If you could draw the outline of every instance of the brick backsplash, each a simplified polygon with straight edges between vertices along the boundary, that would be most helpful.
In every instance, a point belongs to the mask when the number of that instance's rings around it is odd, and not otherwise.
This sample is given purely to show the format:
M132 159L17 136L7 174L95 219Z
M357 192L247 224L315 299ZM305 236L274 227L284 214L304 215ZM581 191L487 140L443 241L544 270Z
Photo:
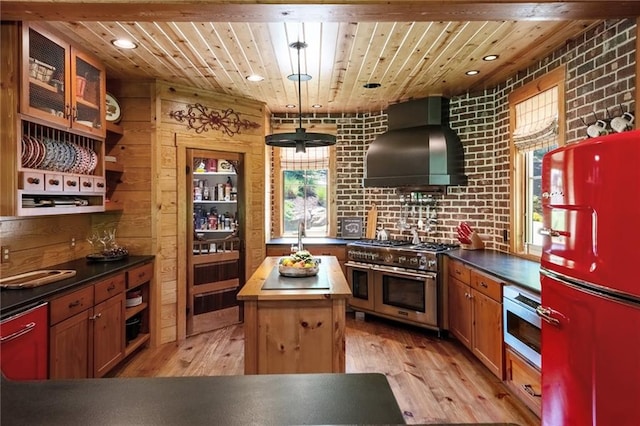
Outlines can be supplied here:
M468 185L449 187L445 195L436 195L437 223L429 234L420 232L421 239L455 242L455 227L461 221L466 221L481 234L487 247L508 252L508 242L503 241L503 231L509 229L510 211L509 121L508 95L512 91L563 64L567 67L566 90L567 142L576 142L586 137L583 119L588 123L594 120L594 112L600 119L621 114L621 109L634 112L635 70L635 20L606 21L573 40L569 40L564 46L528 69L522 70L498 87L451 98L450 107L450 125L463 142L465 157L465 172L468 177ZM387 130L387 117L384 111L365 113L310 115L303 118L303 125L313 122L329 122L337 124L337 166L338 174L336 203L338 222L344 217L365 217L372 203L376 203L378 210L378 222L396 238L410 238L410 231L399 229L398 222L403 214L408 215L407 222L415 227L419 215L410 208L403 211L396 188L363 188L362 183L366 150L375 137ZM296 115L272 115L273 123L289 121Z

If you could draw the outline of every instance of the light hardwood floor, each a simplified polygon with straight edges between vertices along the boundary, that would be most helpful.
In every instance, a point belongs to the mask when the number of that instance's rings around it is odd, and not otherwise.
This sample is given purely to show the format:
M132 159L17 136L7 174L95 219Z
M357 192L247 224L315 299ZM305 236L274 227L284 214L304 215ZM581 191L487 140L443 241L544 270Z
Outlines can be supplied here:
M346 343L346 373L377 372L386 374L407 424L505 422L526 426L540 425L539 419L512 395L503 384L475 359L473 355L452 338L440 339L432 332L368 316L363 320L350 312L347 316ZM168 344L151 350L145 349L109 376L118 377L203 376L243 374L243 325L235 325L190 338L179 344Z

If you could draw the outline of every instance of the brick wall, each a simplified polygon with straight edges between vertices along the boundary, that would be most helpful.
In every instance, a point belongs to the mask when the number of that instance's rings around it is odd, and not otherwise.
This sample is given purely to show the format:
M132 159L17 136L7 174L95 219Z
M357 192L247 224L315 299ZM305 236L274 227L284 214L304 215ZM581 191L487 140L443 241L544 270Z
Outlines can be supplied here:
M446 195L437 196L436 212L438 223L429 234L421 233L422 239L455 242L455 226L463 219L479 230L489 248L508 251L508 241L503 239L503 232L509 229L510 215L509 192L509 128L508 93L564 63L567 68L566 92L567 112L567 142L575 142L585 138L585 128L581 118L588 122L593 121L593 112L600 118L607 118L607 108L612 115L619 115L621 106L626 111L634 111L635 69L635 20L608 21L573 40L529 69L523 70L496 88L482 92L451 98L451 126L459 135L465 150L465 172L469 178L468 186L450 187ZM378 209L378 223L390 231L393 237L409 238L410 232L399 229L398 222L403 212L396 189L374 188L362 188L365 154L369 144L387 128L387 114L383 111L363 114L333 114L320 118L313 116L302 120L328 120L336 123L338 132L337 145L338 181L337 196L338 222L343 217L356 216L365 218L370 205L376 202ZM409 209L404 212L410 225L415 226L419 214ZM274 122L292 119L285 115L273 115Z

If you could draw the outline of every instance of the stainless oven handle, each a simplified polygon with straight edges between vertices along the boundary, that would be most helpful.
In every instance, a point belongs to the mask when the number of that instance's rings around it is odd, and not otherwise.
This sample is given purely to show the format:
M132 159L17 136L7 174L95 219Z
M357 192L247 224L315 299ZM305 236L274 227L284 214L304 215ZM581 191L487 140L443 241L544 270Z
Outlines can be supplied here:
M368 270L372 269L371 266L371 265L355 263L351 262L346 262L345 265L347 267L357 268L359 269Z
M558 327L560 324L559 320L551 316L551 309L543 307L544 306L540 305L536 308L536 313L541 319L554 326Z
M422 280L426 278L435 280L435 274L424 274L407 272L394 270L389 268L379 267L374 266L373 268L374 270L388 273L396 275L404 276L416 279L417 280Z

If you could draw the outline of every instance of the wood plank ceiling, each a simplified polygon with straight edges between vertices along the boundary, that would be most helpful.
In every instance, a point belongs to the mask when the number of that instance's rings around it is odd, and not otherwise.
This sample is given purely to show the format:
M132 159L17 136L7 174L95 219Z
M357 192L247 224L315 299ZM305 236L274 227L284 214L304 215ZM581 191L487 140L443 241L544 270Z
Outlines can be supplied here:
M599 21L592 19L558 20L511 20L507 19L451 21L423 20L390 21L379 16L377 21L338 20L293 22L283 19L265 22L231 20L227 21L192 21L164 16L162 20L146 19L135 13L136 19L93 20L86 8L80 20L57 21L59 12L31 12L27 15L48 21L47 25L100 58L107 66L109 79L142 79L155 78L264 102L272 112L287 112L286 104L298 105L297 83L287 79L288 75L297 73L297 51L289 47L291 42L304 41L309 46L301 51L301 71L312 76L310 81L302 83L302 108L304 112L312 111L312 105L321 105L316 112L358 112L379 111L396 102L433 95L453 96L492 87L534 63ZM139 47L132 50L117 49L110 41L123 37L135 42ZM250 82L245 78L253 73L264 77L264 81ZM500 55L496 61L483 61L483 57L491 54ZM366 83L380 83L380 87L373 89L364 88ZM464 74L471 69L480 72L472 77ZM3 0L3 20L8 5ZM102 16L100 11L96 9L95 16Z

